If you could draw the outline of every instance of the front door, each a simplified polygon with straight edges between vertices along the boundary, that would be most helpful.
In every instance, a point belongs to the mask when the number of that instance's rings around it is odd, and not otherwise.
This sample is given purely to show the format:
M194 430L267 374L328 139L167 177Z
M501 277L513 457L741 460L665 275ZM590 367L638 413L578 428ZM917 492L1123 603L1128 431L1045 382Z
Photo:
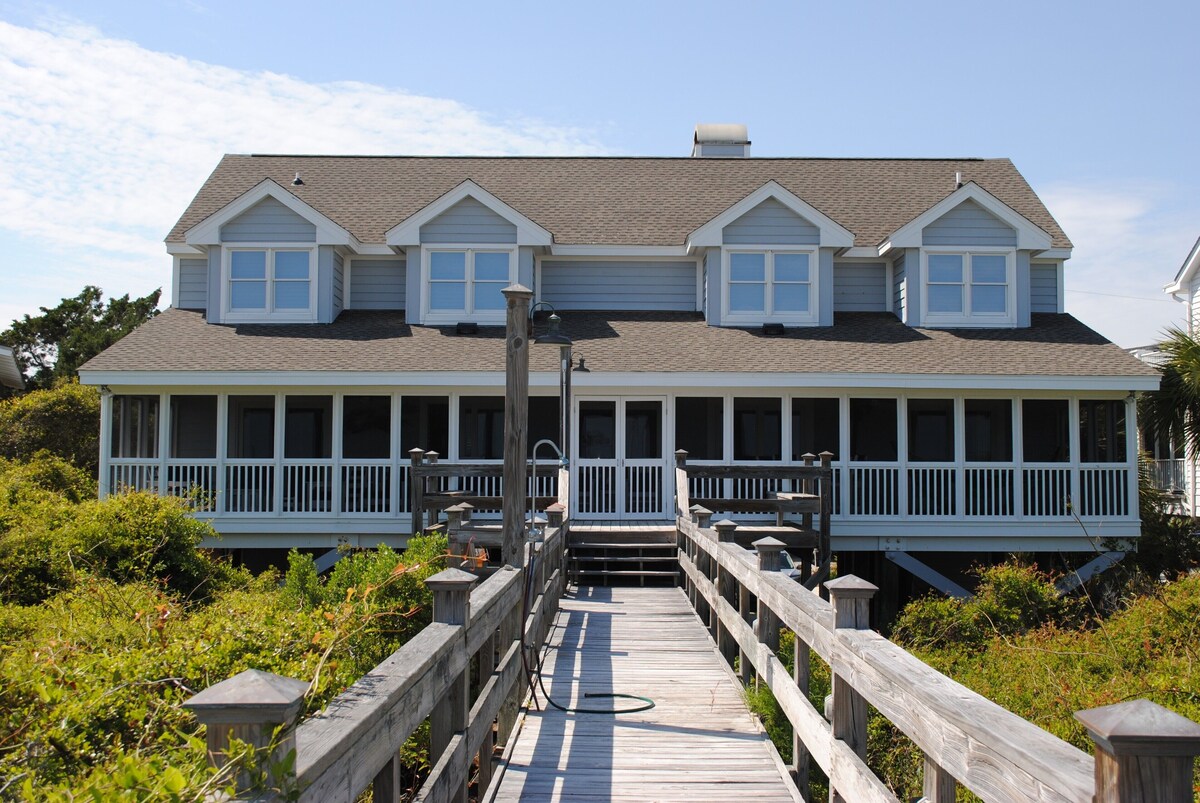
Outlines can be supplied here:
M665 453L663 411L663 398L623 398L583 399L578 400L574 451L576 470L573 485L575 492L574 516L589 519L662 519L665 515L664 489Z

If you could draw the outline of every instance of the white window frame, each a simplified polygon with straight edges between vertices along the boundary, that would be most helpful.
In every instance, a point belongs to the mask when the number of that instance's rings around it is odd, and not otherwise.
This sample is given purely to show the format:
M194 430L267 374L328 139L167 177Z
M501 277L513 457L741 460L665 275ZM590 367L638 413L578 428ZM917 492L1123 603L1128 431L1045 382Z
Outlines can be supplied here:
M515 283L518 269L518 249L510 244L440 244L426 245L421 247L421 288L422 322L431 325L470 322L486 324L503 324L506 317L506 309L476 311L474 307L475 288L474 267L474 257L477 252L508 254L509 272L506 286ZM465 303L463 310L431 310L431 257L434 252L465 252Z
M1016 299L1016 249L1008 248L971 247L967 248L923 248L921 253L922 283L921 301L922 313L921 325L932 327L962 327L966 328L1007 327L1015 326L1017 320ZM950 255L963 257L963 308L961 313L930 312L928 303L930 282L929 259L930 255ZM971 292L973 272L972 258L974 256L1005 256L1005 285L1006 313L992 313L974 312L971 308ZM999 286L993 283L979 283L989 286Z
M232 322L291 323L297 322L310 323L317 321L318 248L311 246L298 246L274 244L239 243L235 245L227 245L222 247L222 321ZM300 252L308 254L309 266L309 296L307 309L274 310L275 278L275 254L279 252ZM232 304L232 286L234 282L231 273L232 256L233 252L266 252L266 306L262 309L233 309ZM301 280L278 280L284 282Z
M820 293L819 288L820 268L819 249L815 247L767 246L739 246L722 248L723 275L722 282L722 318L724 322L753 324L766 323L817 324L820 317ZM773 311L774 259L775 254L806 254L809 259L809 279L808 283L792 282L783 282L787 284L807 284L809 291L809 310L805 312L777 312ZM764 254L764 309L760 311L730 311L730 284L738 284L731 280L731 256L738 253Z

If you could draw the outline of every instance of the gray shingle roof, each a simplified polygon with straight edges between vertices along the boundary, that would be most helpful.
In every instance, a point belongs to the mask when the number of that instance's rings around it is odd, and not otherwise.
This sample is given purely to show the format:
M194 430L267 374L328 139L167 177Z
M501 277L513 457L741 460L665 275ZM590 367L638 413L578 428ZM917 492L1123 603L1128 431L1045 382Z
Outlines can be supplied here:
M363 243L383 243L384 233L469 178L551 232L557 244L594 244L683 245L687 235L772 179L854 233L856 246L873 246L954 191L956 170L965 182L975 182L1051 235L1054 247L1071 247L1069 239L1009 159L772 159L465 157L368 157L227 155L223 158L166 239L180 243L186 231L268 177L351 232ZM297 171L303 175L303 186L290 184Z
M730 372L1070 376L1157 376L1157 372L1067 314L1034 314L1031 328L938 330L909 328L889 313L837 313L833 327L788 329L785 337L764 337L762 331L709 327L698 313L572 311L564 315L563 329L575 342L575 352L596 372ZM501 327L483 327L477 336L458 336L450 329L407 325L401 312L347 311L329 325L208 325L200 312L168 309L87 363L82 370L109 371L504 371L504 335ZM557 349L532 348L531 370L557 371Z

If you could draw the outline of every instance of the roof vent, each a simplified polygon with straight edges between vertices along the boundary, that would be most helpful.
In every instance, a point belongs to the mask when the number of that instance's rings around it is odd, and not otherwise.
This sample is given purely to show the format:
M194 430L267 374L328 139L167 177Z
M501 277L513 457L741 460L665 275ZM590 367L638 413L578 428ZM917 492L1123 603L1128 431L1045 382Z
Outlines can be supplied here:
M766 337L783 337L786 333L785 326L781 323L764 323L762 326L762 335Z
M955 189L961 189L963 185L962 176L961 171L956 171L955 176Z
M294 186L299 186L304 185L305 182L303 181L299 172L296 172L294 178L291 183Z
M455 331L456 335L465 336L478 334L479 328L477 323L473 322L459 322L456 324Z
M712 157L745 158L750 156L750 143L746 124L696 124L692 157Z

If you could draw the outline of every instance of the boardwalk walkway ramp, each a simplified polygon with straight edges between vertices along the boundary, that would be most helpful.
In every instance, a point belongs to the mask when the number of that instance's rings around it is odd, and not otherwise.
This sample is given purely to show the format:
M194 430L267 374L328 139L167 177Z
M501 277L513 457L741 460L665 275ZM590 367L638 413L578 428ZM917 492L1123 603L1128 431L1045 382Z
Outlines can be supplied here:
M630 693L652 698L656 704L652 710L627 714L568 713L547 706L539 693L543 710L526 709L489 800L500 802L524 800L711 801L721 800L790 801L798 799L775 749L745 704L740 684L718 654L682 590L673 588L584 587L565 595L547 646L543 671L545 688L554 699L568 707L637 707L638 700L583 697L585 693Z

